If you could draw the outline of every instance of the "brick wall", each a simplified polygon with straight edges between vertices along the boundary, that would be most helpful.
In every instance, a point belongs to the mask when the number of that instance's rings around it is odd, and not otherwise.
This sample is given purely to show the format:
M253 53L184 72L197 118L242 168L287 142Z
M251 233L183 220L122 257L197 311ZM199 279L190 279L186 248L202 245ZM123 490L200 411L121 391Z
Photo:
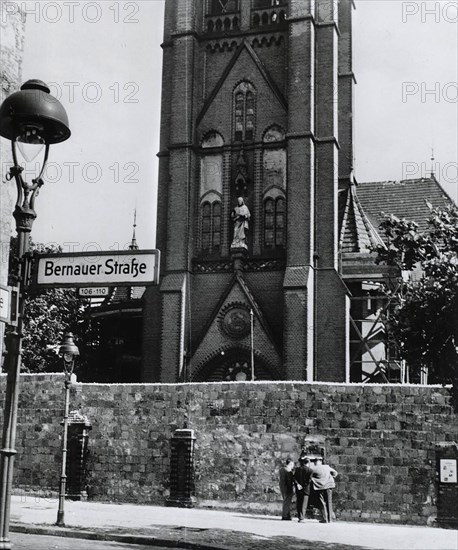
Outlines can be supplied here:
M176 428L187 426L195 430L196 442L195 471L198 506L229 507L277 513L281 512L277 468L288 455L296 459L304 440L322 438L325 445L328 462L339 471L335 493L337 517L341 519L427 524L436 514L436 497L434 464L436 443L458 440L458 423L450 405L449 391L441 387L354 385L295 382L266 383L183 384L177 385L117 385L77 384L72 391L70 410L77 409L89 417L93 427L90 433L89 494L91 499L163 504L169 493L170 439ZM61 420L63 407L63 377L59 375L23 375L19 410L18 449L15 470L15 491L33 489L43 491L56 490L59 477ZM6 378L2 375L1 379L3 390Z

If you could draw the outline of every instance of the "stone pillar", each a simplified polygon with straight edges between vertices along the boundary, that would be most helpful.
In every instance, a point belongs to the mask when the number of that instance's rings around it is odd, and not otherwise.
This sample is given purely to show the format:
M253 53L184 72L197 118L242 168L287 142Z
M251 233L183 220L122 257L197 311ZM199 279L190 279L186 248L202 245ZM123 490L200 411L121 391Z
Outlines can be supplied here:
M352 11L354 7L353 0L339 0L338 9L338 22L339 34L338 45L339 49L338 58L338 103L339 107L338 122L339 156L339 189L344 189L348 187L349 183L349 176L353 168L353 89L355 82L355 76L353 72L352 59Z
M315 226L316 260L315 287L315 380L340 382L349 381L348 363L349 359L349 304L348 293L338 271L338 171L339 167L338 120L338 26L337 0L318 2L316 6L316 65L315 69L316 81L316 135Z
M197 14L196 3L188 0L177 0L173 3L174 11L167 11L166 32L172 46L166 52L168 86L164 88L171 97L170 102L166 101L166 120L169 126L166 132L162 135L161 144L162 155L167 150L167 160L163 159L160 175L159 192L166 187L167 202L160 200L161 214L157 221L164 225L160 231L158 245L164 257L163 268L164 276L160 285L161 301L161 311L155 313L161 316L161 339L160 362L161 368L159 378L161 382L177 382L182 371L185 351L184 346L186 331L186 287L194 238L195 224L190 222L194 211L195 155L193 148L195 89L195 64L197 44Z
M87 418L76 411L72 411L69 415L68 430L68 446L66 470L67 474L66 491L66 498L73 500L87 500L87 491L86 487L87 481L87 465L88 447L89 431L93 427Z
M195 440L194 431L189 429L177 429L174 434L171 441L171 458L170 481L170 496L165 504L168 506L182 507L189 508L194 506L196 501L194 494L194 446Z
M161 363L160 380L163 383L175 383L180 379L184 365L185 353L185 331L187 276L183 273L178 273L174 274L169 274L164 277L160 289L162 306L161 311L156 313L161 315L162 323L160 365Z
M289 107L287 143L288 167L287 210L287 263L283 286L284 292L284 361L287 379L297 380L312 379L313 369L313 304L314 196L315 162L314 139L314 118L315 106L314 87L315 33L313 7L311 0L291 0L289 19L288 78L288 97Z

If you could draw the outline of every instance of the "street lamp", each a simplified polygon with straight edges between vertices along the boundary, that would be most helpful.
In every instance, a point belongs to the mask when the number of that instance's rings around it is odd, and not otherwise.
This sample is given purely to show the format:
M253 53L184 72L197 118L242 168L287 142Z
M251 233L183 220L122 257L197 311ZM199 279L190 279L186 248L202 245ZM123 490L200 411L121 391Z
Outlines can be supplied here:
M49 88L41 80L30 80L22 85L21 90L8 96L0 106L0 136L11 141L13 163L6 178L9 182L14 178L17 189L17 199L13 215L15 219L18 238L18 264L16 276L17 289L19 297L16 314L17 322L15 327L11 327L5 339L7 354L5 362L7 373L7 382L5 398L0 475L0 550L8 550L12 548L9 533L10 507L16 436L17 414L19 391L19 377L21 365L23 319L24 307L30 273L30 263L27 254L29 243L29 237L36 214L34 207L35 200L44 182L42 178L46 167L50 145L64 141L70 137L67 114L58 100L51 96ZM44 147L43 163L37 177L29 183L22 177L23 168L18 161L18 151L26 161L30 161L26 153L26 147Z
M253 309L250 309L250 343L251 375L251 380L254 381L255 379L254 358L254 314Z
M64 505L66 493L66 470L67 450L68 428L69 405L70 389L74 367L75 359L79 354L79 348L73 343L73 333L66 333L63 341L59 349L59 355L62 357L65 376L64 382L65 386L65 398L63 428L62 457L61 472L59 494L59 504L56 525L61 526L65 526L64 519Z

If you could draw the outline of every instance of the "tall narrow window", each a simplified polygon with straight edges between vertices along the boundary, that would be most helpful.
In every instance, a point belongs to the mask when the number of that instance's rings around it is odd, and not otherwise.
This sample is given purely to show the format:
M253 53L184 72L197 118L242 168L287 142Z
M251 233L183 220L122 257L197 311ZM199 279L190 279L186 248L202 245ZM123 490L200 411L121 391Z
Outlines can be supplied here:
M245 138L250 141L253 140L254 130L254 119L255 115L254 108L254 95L250 90L246 94L246 129Z
M221 242L221 204L218 200L212 203L205 201L201 207L201 233L202 251L208 253L215 253L220 250Z
M244 119L244 94L240 92L235 95L235 141L243 141Z
M270 197L264 201L264 246L268 248L281 247L285 246L285 199L282 197L277 197L277 200Z
M273 199L269 198L265 201L264 212L264 239L266 247L273 247L275 240L275 232L274 230L275 226L275 216L274 212L275 208L275 203Z
M222 203L218 202L213 203L212 236L212 246L215 251L220 249L221 243L221 204Z
M254 139L255 127L255 95L253 86L247 82L242 82L237 87L234 94L234 137L235 141L251 141Z
M202 250L209 250L211 247L211 207L210 203L206 202L202 205Z
M221 203L223 191L223 156L222 149L224 141L221 135L215 131L211 131L202 142L200 174L200 252L208 254L216 254L220 252L222 241L222 229L221 231L222 208Z
M276 200L275 219L275 244L278 248L284 246L285 242L284 236L285 226L285 200L280 197Z

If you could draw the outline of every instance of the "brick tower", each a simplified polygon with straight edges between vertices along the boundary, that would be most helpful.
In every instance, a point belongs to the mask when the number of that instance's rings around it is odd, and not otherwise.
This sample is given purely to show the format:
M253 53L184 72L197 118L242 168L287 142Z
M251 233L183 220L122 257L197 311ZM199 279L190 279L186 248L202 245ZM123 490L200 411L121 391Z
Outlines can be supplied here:
M162 254L161 285L148 289L145 296L143 380L160 382L238 380L250 379L253 365L256 379L285 379L335 381L348 381L348 339L349 299L339 271L338 229L338 190L348 188L352 166L352 127L351 0L167 0L165 10L160 159L158 192L157 245Z

